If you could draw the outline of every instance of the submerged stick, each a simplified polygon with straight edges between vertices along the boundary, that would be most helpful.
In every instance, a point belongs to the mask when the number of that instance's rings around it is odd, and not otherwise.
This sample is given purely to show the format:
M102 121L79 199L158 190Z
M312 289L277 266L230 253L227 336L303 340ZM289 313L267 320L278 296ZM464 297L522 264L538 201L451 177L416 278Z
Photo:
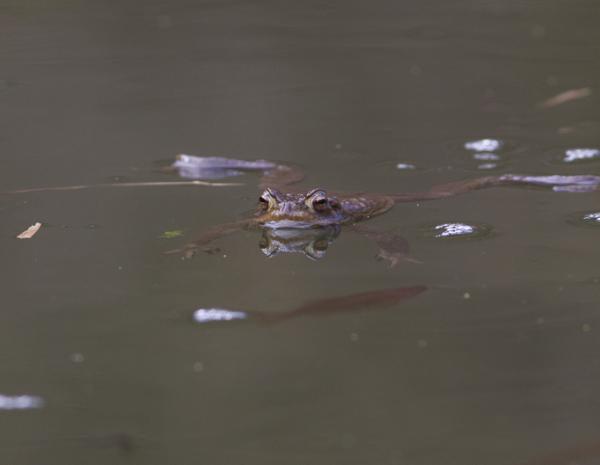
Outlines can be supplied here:
M279 316L286 318L304 315L310 315L352 311L389 306L398 304L403 301L416 296L427 290L427 286L417 285L417 286L383 289L351 294L349 295L313 300Z
M57 191L65 191L80 190L94 188L121 187L151 187L180 186L195 186L218 187L243 186L243 183L224 183L195 180L193 181L177 181L155 182L138 182L116 183L93 184L87 185L79 185L55 187L48 187L21 189L3 192L3 194L18 194L38 192Z
M282 313L277 312L234 310L219 308L200 308L194 312L193 318L196 322L201 324L219 322L228 322L236 320L247 320L270 324L277 323L293 318L304 316L320 316L334 313L351 312L392 306L417 296L427 290L427 286L417 285L418 286L402 287L370 291L341 296L314 300Z

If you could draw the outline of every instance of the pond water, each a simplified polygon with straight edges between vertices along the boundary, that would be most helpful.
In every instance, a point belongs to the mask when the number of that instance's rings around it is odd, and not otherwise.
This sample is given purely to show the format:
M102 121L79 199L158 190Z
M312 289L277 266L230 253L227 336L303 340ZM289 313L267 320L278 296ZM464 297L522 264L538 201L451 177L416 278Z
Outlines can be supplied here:
M0 196L2 307L0 325L0 455L6 464L356 464L405 465L519 464L585 443L599 443L600 333L599 201L598 193L560 193L542 189L489 189L435 202L400 204L368 225L401 234L410 242L412 259L392 268L374 258L378 250L371 241L343 231L320 261L296 253L265 257L259 247L260 233L248 231L219 240L220 252L187 259L165 254L211 226L241 218L257 201L257 176L245 175L227 180L244 184L236 187L192 187L104 188ZM422 1L155 1L5 0L0 3L0 186L2 191L47 186L178 180L161 170L177 153L295 162L309 173L303 185L350 191L397 192L423 190L435 184L493 174L600 174L600 117L598 110L600 11L597 1ZM380 289L426 285L427 291L387 308L307 316L271 325L237 319L200 325L197 309L282 312L312 300ZM580 89L579 98L546 107L539 104L563 92ZM17 240L14 236L39 220L44 226L31 240ZM598 456L583 455L578 463L598 463Z

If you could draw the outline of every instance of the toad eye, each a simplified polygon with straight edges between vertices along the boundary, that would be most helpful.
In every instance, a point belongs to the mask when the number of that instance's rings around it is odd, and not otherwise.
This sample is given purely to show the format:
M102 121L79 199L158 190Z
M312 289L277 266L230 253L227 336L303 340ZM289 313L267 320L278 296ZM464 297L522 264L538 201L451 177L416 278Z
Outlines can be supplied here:
M315 199L312 201L312 206L315 211L322 211L326 210L328 205L327 198L324 197L320 197Z
M259 199L258 198L260 208L264 209L265 211L269 206L269 200L263 196L260 196Z
M327 211L329 208L329 200L325 191L317 188L310 191L306 194L305 201L306 206L312 211L321 212Z
M266 211L270 210L276 207L278 203L277 198L277 193L275 193L270 189L266 189L258 199L258 205L261 210Z

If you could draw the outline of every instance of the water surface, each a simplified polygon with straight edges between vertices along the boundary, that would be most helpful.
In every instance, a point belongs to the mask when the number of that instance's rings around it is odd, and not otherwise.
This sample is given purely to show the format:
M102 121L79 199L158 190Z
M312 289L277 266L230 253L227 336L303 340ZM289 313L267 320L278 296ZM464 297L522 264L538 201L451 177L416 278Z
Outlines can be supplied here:
M28 408L0 410L0 453L5 463L352 464L515 464L600 437L597 417L600 277L598 243L600 228L572 218L600 211L597 194L562 194L536 189L495 189L430 203L400 205L370 225L403 233L416 260L391 269L374 259L376 247L364 238L343 232L319 262L295 254L268 258L259 251L259 233L244 232L218 242L223 252L187 260L161 255L208 227L241 217L256 202L256 176L243 176L241 187L107 189L0 196L3 303L0 315L0 393L10 399L25 395L41 401ZM562 162L568 149L600 149L597 85L600 80L598 2L521 1L331 2L207 1L2 1L0 7L0 190L106 182L174 180L158 168L178 153L287 161L302 165L310 173L304 185L351 191L408 191L463 178L510 172L538 174L600 174L597 160ZM291 320L280 325L243 324L197 325L192 316L199 307L281 312L312 299L382 288L427 285L428 291L393 308ZM486 225L489 235L436 238L431 227L445 224ZM566 90L591 87L591 96L543 110L538 103ZM18 241L14 236L38 220L46 224L32 240ZM486 139L503 141L502 147L464 148L466 143ZM165 240L161 234L182 230L183 236ZM500 159L476 157L473 153L495 153Z

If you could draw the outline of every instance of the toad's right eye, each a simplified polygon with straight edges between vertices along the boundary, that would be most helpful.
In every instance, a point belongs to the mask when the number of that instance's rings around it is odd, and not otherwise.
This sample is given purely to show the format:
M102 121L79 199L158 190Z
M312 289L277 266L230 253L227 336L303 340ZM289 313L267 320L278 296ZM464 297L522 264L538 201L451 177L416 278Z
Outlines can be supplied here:
M263 209L267 209L269 205L269 199L268 199L264 196L260 196L258 200L259 200L259 204Z

